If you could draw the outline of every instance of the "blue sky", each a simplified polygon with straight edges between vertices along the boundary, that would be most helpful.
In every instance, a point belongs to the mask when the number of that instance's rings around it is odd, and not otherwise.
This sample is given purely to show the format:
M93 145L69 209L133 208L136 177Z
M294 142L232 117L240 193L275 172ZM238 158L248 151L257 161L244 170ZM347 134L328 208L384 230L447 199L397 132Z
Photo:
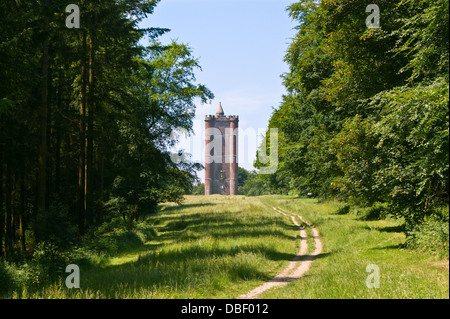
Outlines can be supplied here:
M290 19L285 8L295 0L161 0L153 14L143 22L143 26L170 28L170 32L160 38L163 43L168 43L173 39L190 46L195 57L199 59L203 71L196 72L197 82L204 84L214 93L215 97L211 104L197 104L196 115L194 122L194 136L182 141L179 146L192 154L193 160L203 162L203 149L204 115L214 114L220 101L226 115L239 115L239 123L240 131L266 129L273 107L277 108L285 91L282 85L280 75L287 71L287 65L282 61L290 42L295 33L295 22ZM250 141L239 144L239 166L250 169L255 158L257 141ZM203 171L198 174L203 181Z

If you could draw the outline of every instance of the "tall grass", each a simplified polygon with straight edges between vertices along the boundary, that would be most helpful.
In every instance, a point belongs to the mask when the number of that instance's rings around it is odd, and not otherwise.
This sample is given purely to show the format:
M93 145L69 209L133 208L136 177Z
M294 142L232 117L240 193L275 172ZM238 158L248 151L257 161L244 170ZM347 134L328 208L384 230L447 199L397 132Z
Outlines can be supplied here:
M288 210L301 214L309 221L318 227L323 245L323 252L314 262L308 273L305 277L279 289L266 292L262 298L355 298L359 299L376 298L390 299L417 298L449 298L449 281L448 258L444 259L428 254L405 248L405 236L403 232L402 221L388 218L377 220L373 220L349 213L343 214L340 209L343 205L334 202L318 204L313 201L274 197L263 199L267 204L281 206ZM366 272L366 267L371 264L379 266L380 284L379 288L368 288L366 280L372 271Z
M158 214L146 217L146 223L154 227L154 234L138 246L130 234L122 234L122 244L127 243L128 249L119 249L111 256L104 256L101 262L80 268L80 289L67 289L62 282L55 283L31 294L27 292L26 297L35 298L232 298L269 279L289 261L295 253L298 242L295 238L296 230L287 218L274 213L270 207L262 203L256 198L216 196L188 196L183 206L166 203ZM21 297L20 290L15 296Z
M146 217L145 221L132 230L115 232L111 229L105 228L95 254L87 255L80 264L80 289L67 289L64 284L64 277L37 290L32 290L23 285L10 293L9 298L235 298L270 279L284 268L299 249L298 229L288 217L276 213L271 207L279 207L302 216L319 230L324 251L317 257L306 275L284 287L270 290L263 294L262 298L449 298L449 286L448 258L443 260L437 256L405 248L405 236L400 221L392 219L371 220L347 211L343 213L339 209L342 204L332 202L319 204L313 199L301 199L285 196L246 197L242 196L187 196L183 206L164 204L159 213ZM380 288L370 288L366 287L366 267L370 264L378 265L380 270ZM308 252L314 251L314 241L308 228ZM109 249L109 253L100 253Z

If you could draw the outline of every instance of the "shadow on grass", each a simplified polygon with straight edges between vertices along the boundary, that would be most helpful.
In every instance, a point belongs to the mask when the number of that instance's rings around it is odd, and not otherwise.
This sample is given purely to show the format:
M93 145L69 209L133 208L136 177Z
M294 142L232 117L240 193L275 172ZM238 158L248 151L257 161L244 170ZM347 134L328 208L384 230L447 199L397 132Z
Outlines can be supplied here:
M266 243L274 237L283 239L298 240L289 234L293 231L298 232L298 228L288 220L276 216L245 220L239 220L235 213L222 212L218 214L214 213L195 213L178 216L167 212L176 212L183 206L171 206L156 215L150 216L149 221L160 221L156 227L158 234L154 239L138 247L131 247L135 240L130 240L130 246L127 252L121 249L121 255L134 254L139 255L138 260L132 260L113 265L104 265L98 269L91 269L90 274L85 277L86 288L102 291L105 296L113 298L130 294L137 290L168 291L174 290L185 291L198 288L209 290L212 285L215 290L219 290L230 283L245 280L262 280L266 281L270 279L266 271L262 271L265 260L277 263L293 260L294 254L281 252ZM204 237L210 237L216 239L243 238L235 245L215 247L215 241L207 242L203 245L195 241ZM187 207L211 206L216 204L204 203L184 205ZM253 244L247 243L245 238L262 238ZM165 246L168 241L179 242L183 245ZM329 253L315 256L315 258L325 258Z
M90 269L89 273L84 276L84 288L92 290L98 290L107 298L126 297L142 290L155 291L174 291L188 293L190 289L205 289L210 290L213 285L218 292L231 282L254 280L261 280L266 281L270 279L267 273L259 269L261 260L253 258L259 253L272 260L290 260L292 255L261 247L248 245L236 247L213 249L196 246L184 248L176 248L169 250L153 251L143 256L139 256L138 260L126 262L119 265L107 265L97 269Z
M159 206L158 210L156 212L152 212L144 214L142 214L141 218L146 219L153 221L155 225L160 223L164 220L173 218L171 216L172 213L177 213L180 209L191 208L195 208L207 206L215 206L218 204L212 203L192 203L188 204L181 204L170 206Z
M405 245L402 243L401 243L394 245L390 245L379 247L373 247L369 249L371 250L376 250L393 249L393 250L405 248Z
M236 220L233 214L223 214L219 215L213 214L209 219L208 214L194 214L189 216L189 218L183 216L177 217L162 217L170 222L158 229L159 233L158 237L161 239L169 239L180 238L184 240L197 239L203 236L208 235L216 239L225 238L253 237L270 236L287 239L294 239L294 236L288 235L283 231L298 231L298 227L276 216L272 218L266 219L261 218L259 221L249 221L248 223ZM276 226L282 230L276 230L266 229ZM191 231L188 236L182 232L188 229Z
M332 255L332 252L328 252L326 253L321 253L314 256L314 259L318 259L330 257L328 256Z
M378 231L392 233L404 233L406 229L405 228L405 224L401 224L403 225L390 226L382 227L377 228Z
M215 206L218 204L212 203L197 203L183 204L184 203L174 206L164 206L158 211L163 213L167 212L170 212L176 210L188 208L195 208L207 206Z
M329 257L332 253L330 252L326 253L322 253L315 255L307 255L296 257L295 260L300 262L307 261L313 261L317 259ZM281 277L276 277L269 280L271 282L278 282L282 283L285 282L289 282L300 279L300 278L295 277L291 276L287 275L289 276ZM304 274L300 277L303 278L307 277L310 275Z
M193 260L210 260L215 258L230 257L234 257L239 254L247 253L264 255L267 259L275 261L290 261L294 255L277 251L260 244L261 245L241 245L228 248L206 248L198 246L192 246L185 248L175 248L171 250L152 253L146 255L140 258L136 263L147 264L166 263L184 263Z
M229 281L252 280L260 280L267 281L273 278L266 272L260 271L251 256L261 255L270 260L277 261L289 261L293 258L292 254L283 253L261 245L243 245L226 248L209 248L194 246L163 251L154 251L142 256L136 261L132 261L118 265L109 265L102 268L102 275L94 280L90 280L90 288L99 290L108 295L114 287L126 287L131 290L136 289L156 287L164 287L164 289L182 289L200 284L203 288L218 277L227 277ZM330 257L331 252L314 255L301 256L296 260L301 261ZM109 287L102 291L105 286Z
M395 233L404 233L405 231L405 225L404 224L400 225L390 226L380 227L372 226L372 227L365 225L360 227L363 229L371 231L371 230L375 230L380 232Z

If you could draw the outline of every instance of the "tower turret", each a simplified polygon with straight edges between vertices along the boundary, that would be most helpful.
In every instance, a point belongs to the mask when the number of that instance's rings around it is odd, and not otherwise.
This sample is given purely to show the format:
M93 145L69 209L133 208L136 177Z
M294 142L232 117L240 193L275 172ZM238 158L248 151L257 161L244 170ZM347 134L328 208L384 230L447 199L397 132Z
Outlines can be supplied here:
M216 116L218 117L222 117L224 116L224 112L220 101L219 104L218 108L216 112Z

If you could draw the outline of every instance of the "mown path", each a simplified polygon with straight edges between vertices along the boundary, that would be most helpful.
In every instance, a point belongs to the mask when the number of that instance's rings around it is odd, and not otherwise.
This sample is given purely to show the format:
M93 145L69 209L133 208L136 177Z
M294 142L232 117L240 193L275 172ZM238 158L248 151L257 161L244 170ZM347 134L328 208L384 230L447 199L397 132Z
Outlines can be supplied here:
M290 213L278 207L278 208L272 207L275 211L290 218L300 231L300 247L298 252L289 263L288 266L273 278L265 283L238 297L240 299L254 299L264 292L272 288L283 286L294 280L301 278L309 269L315 257L322 252L322 242L321 244L319 233L317 229L304 220L302 216ZM315 250L311 254L307 254L308 248L306 230L300 225L296 219L296 217L312 230L315 244Z

